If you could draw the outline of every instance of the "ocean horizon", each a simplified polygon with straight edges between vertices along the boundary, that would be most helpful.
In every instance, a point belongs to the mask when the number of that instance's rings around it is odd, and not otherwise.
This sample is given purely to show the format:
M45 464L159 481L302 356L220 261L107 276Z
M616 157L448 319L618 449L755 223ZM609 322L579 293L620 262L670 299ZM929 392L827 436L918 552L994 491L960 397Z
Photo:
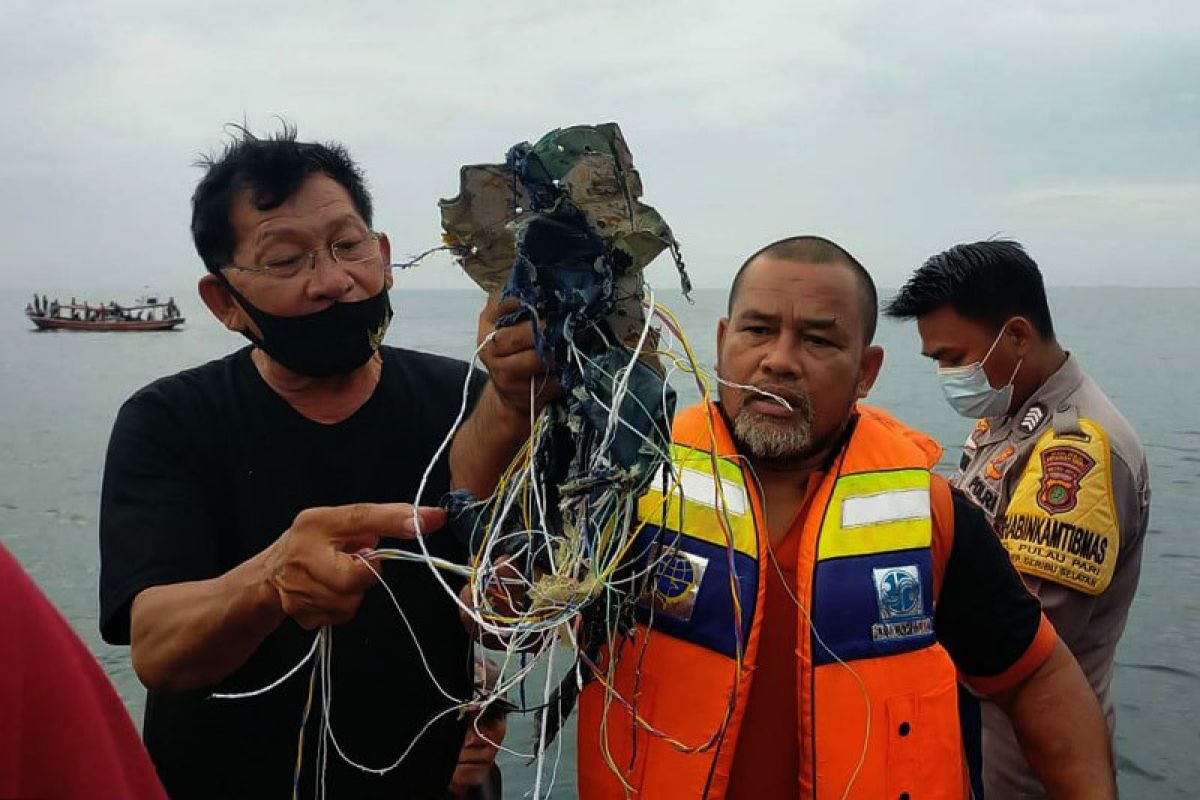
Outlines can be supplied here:
M1200 541L1191 526L1200 510L1200 376L1194 368L1194 343L1200 340L1200 287L1049 287L1051 308L1059 338L1132 423L1147 451L1153 495L1141 582L1118 653L1114 685L1117 714L1117 759L1122 796L1129 798L1185 798L1194 796L1200 769L1194 754L1200 743L1200 622ZM0 291L0 364L6 377L1 402L5 421L0 436L0 537L95 653L139 725L145 694L130 668L128 649L101 643L97 628L99 486L108 436L117 409L126 397L151 380L226 354L246 344L242 338L224 330L200 303L192 283L157 291L159 298L174 297L188 323L180 331L139 335L34 331L21 312L34 289ZM877 340L886 350L884 369L868 403L882 406L912 426L929 432L945 446L939 470L948 473L955 465L970 422L955 415L942 399L931 363L921 357L914 324L881 320ZM407 289L402 273L391 296L397 315L385 343L467 359L471 357L482 291ZM697 289L689 304L664 270L655 297L677 314L703 365L712 367L716 322L724 309L725 289ZM516 755L501 754L506 796L518 796L533 785L533 768ZM574 728L567 725L553 797L574 797ZM112 287L71 287L59 300L128 303L148 289L121 293ZM534 738L530 721L517 716L509 726L509 744L524 752ZM698 400L694 387L682 379L675 382L681 405ZM53 300L54 286L37 287Z

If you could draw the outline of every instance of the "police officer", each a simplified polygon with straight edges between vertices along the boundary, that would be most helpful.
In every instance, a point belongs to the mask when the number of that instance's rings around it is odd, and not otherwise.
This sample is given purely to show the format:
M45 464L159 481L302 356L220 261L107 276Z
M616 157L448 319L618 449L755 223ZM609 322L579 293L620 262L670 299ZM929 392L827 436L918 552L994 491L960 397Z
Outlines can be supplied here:
M978 421L966 441L958 470L952 479L986 514L1018 569L1083 669L1102 706L1112 736L1116 715L1110 690L1114 656L1138 582L1150 495L1144 450L1128 422L1056 338L1039 269L1017 241L993 240L955 246L926 260L886 309L891 318L916 319L924 355L938 363L937 375L949 404L962 415ZM1044 798L1044 790L1026 763L1007 718L986 700L983 704L983 777L988 798Z

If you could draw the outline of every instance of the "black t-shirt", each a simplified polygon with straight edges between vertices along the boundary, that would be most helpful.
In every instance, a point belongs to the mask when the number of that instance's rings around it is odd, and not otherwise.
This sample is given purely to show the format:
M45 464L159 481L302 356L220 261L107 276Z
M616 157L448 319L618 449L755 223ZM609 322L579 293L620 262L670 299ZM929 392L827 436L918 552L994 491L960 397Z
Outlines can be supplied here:
M992 677L1002 674L1016 663L1034 642L1042 618L1040 602L1027 589L983 513L957 489L952 489L954 536L935 610L935 627L938 640L946 649L960 672L969 677Z
M445 358L385 347L380 382L370 399L346 421L326 426L301 416L263 382L245 348L225 358L154 382L131 397L118 413L108 451L101 504L101 632L109 643L128 644L130 603L147 587L216 577L268 547L304 508L363 502L412 502L424 471L458 414L468 366ZM402 765L381 778L348 766L330 745L324 782L331 797L398 799L439 797L449 782L462 741L463 727L453 712L420 730L452 704L431 680L420 653L446 693L456 698L470 697L472 673L471 645L452 601L425 565L390 561L382 569L420 643L419 650L382 586L369 589L355 618L333 629L331 723L337 742L350 758L372 768L386 767L416 740ZM291 798L301 722L311 671L307 666L273 691L251 699L217 700L210 694L249 691L273 682L304 658L316 636L288 619L262 643L247 663L217 686L188 693L149 692L142 735L172 798ZM321 703L319 679L303 746L300 797L313 796L320 778L316 770ZM421 496L423 504L437 504L449 484L445 452ZM447 530L426 539L431 552L461 563L466 554ZM473 374L469 402L478 397L483 378Z

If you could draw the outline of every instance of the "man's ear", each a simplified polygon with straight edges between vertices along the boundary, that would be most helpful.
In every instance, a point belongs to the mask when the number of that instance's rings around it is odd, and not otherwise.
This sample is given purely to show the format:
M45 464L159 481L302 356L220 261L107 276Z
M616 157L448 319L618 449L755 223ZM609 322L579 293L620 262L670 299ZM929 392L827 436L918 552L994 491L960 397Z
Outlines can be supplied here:
M884 358L884 351L882 347L877 345L870 345L864 349L860 365L860 374L856 390L857 398L862 399L867 397L877 378L881 369Z
M251 321L230 293L226 287L215 275L206 274L198 281L198 290L202 300L213 315L230 331L240 333L251 327Z
M379 244L382 261L384 266L385 284L388 289L392 288L394 281L393 269L392 268L390 241L386 234L381 233L379 237Z
M724 339L728 331L730 321L728 317L722 317L718 319L717 334L716 362L714 366L719 372L720 360L720 354L722 350Z
M1017 358L1022 359L1027 358L1039 336L1036 327L1026 317L1016 316L1009 321L1004 335L1013 341L1014 352Z

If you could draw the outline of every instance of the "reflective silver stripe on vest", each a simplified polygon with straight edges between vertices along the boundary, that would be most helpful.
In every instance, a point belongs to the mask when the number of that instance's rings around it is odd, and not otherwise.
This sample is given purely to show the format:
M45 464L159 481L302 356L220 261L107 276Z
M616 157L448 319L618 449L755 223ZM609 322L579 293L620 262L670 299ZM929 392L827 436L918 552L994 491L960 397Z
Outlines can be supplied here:
M711 508L717 508L717 495L715 489L713 476L709 473L676 466L675 470L679 483L679 489L686 500L704 505ZM722 477L721 481L725 504L725 509L728 513L739 516L748 513L748 500L743 487L728 479ZM663 478L666 465L662 465L649 486L655 490L661 490L665 486L669 491L675 482L671 477Z
M930 518L930 496L928 488L915 488L880 492L872 494L849 496L844 499L841 508L841 528L851 528L910 520Z

